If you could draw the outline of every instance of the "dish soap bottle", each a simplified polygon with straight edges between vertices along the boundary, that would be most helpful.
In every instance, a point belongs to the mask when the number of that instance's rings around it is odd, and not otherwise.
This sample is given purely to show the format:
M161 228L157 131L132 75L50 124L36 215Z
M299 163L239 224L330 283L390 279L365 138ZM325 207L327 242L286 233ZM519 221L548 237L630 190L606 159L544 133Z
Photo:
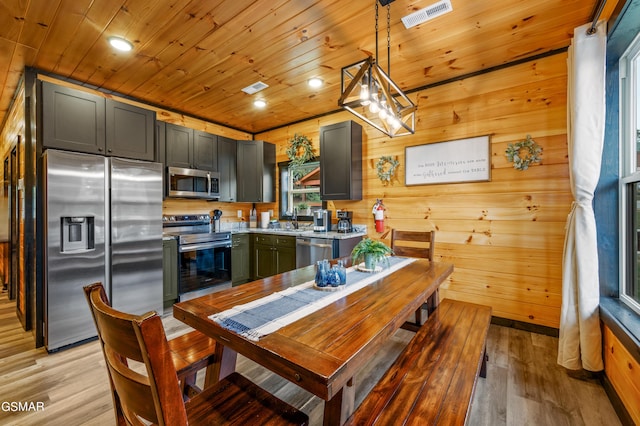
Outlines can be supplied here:
M257 213L255 207L251 209L250 216L249 227L252 228L256 228L257 226Z

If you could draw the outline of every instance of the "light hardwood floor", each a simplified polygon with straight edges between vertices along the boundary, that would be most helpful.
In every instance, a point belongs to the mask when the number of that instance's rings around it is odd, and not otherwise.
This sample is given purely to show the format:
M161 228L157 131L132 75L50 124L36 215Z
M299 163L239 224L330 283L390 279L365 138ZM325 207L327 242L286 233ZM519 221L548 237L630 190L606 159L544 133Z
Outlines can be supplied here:
M488 347L489 362L486 379L478 379L470 420L470 425L588 425L616 425L620 423L599 381L587 381L570 378L556 363L557 339L524 331L492 325L489 332ZM114 420L104 361L96 341L50 355L43 349L34 349L31 333L23 331L14 313L15 307L8 299L5 292L0 297L0 402L44 402L44 410L35 412L10 412L0 408L0 425L40 426L45 425L73 426L78 425L114 425ZM323 404L321 400L248 360L240 357L238 370L266 389L307 413L313 426L321 424ZM400 330L382 349L375 360L355 378L358 385L356 400L357 405L412 336L410 332ZM176 320L167 312L163 320L168 337L175 336L187 331L188 327Z

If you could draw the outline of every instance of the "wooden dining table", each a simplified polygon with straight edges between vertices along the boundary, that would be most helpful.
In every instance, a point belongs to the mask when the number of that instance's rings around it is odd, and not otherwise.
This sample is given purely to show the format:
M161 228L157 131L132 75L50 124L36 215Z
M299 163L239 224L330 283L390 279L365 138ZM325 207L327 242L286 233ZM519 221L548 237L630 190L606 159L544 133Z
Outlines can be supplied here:
M236 355L240 354L325 400L323 425L339 425L344 423L355 409L355 374L374 358L381 347L427 299L436 297L438 288L453 271L453 264L418 259L400 269L378 279L365 287L345 296L318 310L255 341L231 331L212 320L210 316L228 309L313 280L315 275L315 266L308 266L179 303L174 305L174 317L218 341L213 382L235 371Z

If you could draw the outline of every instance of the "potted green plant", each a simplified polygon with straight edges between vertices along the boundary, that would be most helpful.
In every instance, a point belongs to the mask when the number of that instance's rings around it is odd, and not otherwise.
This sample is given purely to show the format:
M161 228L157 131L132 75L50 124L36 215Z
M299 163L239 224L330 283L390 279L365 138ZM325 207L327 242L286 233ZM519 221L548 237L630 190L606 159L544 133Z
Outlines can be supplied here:
M374 240L369 238L364 238L354 247L351 253L352 260L352 264L356 265L363 261L365 269L373 271L379 262L384 261L388 264L387 256L393 254L393 250L382 242L378 240Z

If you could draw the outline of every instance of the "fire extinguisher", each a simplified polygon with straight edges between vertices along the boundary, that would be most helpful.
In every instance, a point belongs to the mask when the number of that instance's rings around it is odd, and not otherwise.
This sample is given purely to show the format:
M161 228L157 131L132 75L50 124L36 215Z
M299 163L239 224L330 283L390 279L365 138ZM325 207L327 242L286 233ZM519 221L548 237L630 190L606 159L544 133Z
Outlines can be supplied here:
M380 233L384 232L384 212L385 208L383 204L381 199L376 199L376 202L373 207L372 212L374 217L376 232Z

